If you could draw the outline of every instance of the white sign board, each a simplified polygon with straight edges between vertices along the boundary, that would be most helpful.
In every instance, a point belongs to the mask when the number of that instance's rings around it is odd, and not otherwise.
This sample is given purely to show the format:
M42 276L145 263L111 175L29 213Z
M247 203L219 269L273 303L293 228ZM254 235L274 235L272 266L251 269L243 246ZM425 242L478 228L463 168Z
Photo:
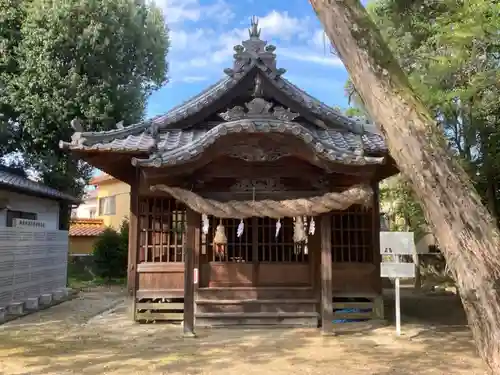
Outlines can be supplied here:
M403 263L381 262L381 277L394 278L415 278L415 267L414 263Z
M380 251L382 255L410 255L415 254L414 232L380 232Z

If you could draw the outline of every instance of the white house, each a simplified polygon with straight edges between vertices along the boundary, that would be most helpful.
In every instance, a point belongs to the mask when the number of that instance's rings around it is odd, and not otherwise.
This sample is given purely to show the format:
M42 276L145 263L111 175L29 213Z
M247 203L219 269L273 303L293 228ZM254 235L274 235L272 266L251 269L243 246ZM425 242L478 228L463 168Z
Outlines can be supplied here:
M77 208L73 209L71 215L73 218L86 219L92 219L96 218L97 212L97 189L89 190L85 193L82 202Z
M39 183L29 180L23 172L17 169L0 165L0 307L9 306L13 303L24 303L29 299L38 301L39 297L58 289L65 288L67 280L68 228L70 207L79 202L75 198Z

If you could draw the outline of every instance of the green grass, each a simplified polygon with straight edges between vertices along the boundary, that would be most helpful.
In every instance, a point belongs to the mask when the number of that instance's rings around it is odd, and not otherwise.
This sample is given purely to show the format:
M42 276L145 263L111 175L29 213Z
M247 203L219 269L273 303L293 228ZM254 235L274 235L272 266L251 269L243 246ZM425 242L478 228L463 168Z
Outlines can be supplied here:
M92 265L91 261L84 260L86 261L68 262L68 287L75 289L79 289L88 288L93 286L110 285L126 285L126 278L116 278L107 280L96 276L91 272Z

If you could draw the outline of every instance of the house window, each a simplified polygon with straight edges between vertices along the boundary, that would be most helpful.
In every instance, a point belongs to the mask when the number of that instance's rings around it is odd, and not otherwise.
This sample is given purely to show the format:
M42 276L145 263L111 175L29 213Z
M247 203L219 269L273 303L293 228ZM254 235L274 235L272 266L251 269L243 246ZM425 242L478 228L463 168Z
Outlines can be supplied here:
M90 211L89 209L89 217L90 219L94 219L96 216L96 211L95 209L91 209Z
M6 226L8 227L12 227L13 225L13 219L22 219L33 220L37 220L37 215L36 213L20 211L7 210L6 221Z
M99 214L100 216L109 215L113 215L116 213L115 196L108 196L110 197L105 197L99 198Z

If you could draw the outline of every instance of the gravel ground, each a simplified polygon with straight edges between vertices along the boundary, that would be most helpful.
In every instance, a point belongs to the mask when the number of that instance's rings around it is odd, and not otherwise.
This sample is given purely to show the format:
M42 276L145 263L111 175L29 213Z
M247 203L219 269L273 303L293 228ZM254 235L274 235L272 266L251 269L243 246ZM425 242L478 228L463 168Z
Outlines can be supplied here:
M0 326L0 374L42 374L46 375L85 374L166 374L173 375L206 374L228 375L281 374L354 375L425 374L482 375L486 373L474 350L468 330L462 326L445 326L434 321L432 326L414 322L403 325L404 336L396 339L393 327L365 327L363 332L344 333L333 337L322 337L315 329L277 329L255 330L232 329L200 330L196 339L184 339L180 337L181 327L163 324L140 325L131 322L122 290L101 288L84 293L78 298ZM426 309L420 301L419 307ZM439 300L434 297L432 304Z

